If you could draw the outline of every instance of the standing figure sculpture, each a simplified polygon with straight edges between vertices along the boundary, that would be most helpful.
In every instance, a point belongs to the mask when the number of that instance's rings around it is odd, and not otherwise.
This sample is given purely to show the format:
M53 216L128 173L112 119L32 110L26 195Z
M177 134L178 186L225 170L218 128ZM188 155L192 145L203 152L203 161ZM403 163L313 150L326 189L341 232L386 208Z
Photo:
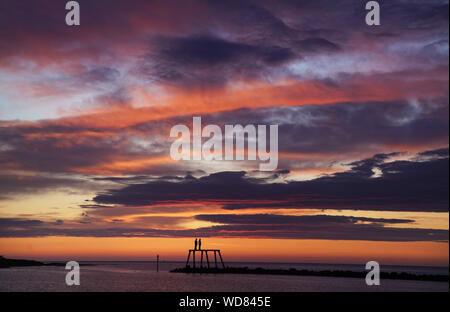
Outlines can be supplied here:
M195 243L194 250L197 250L197 246L198 242L197 239L195 239Z
M201 250L201 239L199 239L198 244L198 249Z

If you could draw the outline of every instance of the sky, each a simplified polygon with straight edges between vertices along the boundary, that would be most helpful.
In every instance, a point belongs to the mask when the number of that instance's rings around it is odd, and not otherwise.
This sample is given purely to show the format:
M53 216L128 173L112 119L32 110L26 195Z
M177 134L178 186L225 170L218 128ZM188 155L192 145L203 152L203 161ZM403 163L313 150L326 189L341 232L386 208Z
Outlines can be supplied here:
M221 249L225 261L361 263L376 259L382 264L448 266L449 244L449 0L381 0L381 26L365 25L365 1L226 0L80 1L80 26L65 25L66 0L0 0L0 254L9 257L80 260L153 260L158 253L163 260L184 260L195 238L202 238L204 248ZM201 117L203 125L278 125L278 168L273 171L259 171L259 161L172 160L170 129L178 123L192 127L193 116Z

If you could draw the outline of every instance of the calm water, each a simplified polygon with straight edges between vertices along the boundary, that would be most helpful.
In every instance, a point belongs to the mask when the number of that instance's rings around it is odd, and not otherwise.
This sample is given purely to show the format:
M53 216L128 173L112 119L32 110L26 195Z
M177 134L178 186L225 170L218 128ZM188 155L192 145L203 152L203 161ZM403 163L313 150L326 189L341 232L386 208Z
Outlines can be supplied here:
M66 270L62 267L31 267L0 269L0 291L150 291L154 292L169 291L228 291L235 292L248 291L252 292L273 291L352 291L449 291L449 283L436 282L381 280L381 286L366 287L364 279L298 276L211 274L200 275L196 274L168 273L171 269L184 266L183 262L160 262L160 271L156 273L156 264L152 262L82 262L96 265L81 267L81 286L66 287L65 280ZM229 266L275 268L290 268L320 270L341 270L364 271L364 265L298 264L251 263L228 263ZM424 267L382 266L382 271L405 272L420 274L448 274L448 268Z

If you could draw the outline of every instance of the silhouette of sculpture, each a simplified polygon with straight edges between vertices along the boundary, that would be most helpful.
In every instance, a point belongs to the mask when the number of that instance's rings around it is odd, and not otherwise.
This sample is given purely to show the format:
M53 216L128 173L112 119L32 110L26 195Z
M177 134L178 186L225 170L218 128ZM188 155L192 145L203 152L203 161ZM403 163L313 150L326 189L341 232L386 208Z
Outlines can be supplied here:
M198 244L199 250L201 250L201 239L199 239Z
M198 242L196 238L195 241L195 245L194 250L197 250L197 246Z

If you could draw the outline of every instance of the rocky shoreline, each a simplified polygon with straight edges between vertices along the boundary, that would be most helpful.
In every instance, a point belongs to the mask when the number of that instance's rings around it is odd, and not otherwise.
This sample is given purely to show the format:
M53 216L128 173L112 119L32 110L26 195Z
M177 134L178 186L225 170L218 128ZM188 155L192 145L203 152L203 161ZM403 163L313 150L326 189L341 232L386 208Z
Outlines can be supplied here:
M332 271L327 270L323 271L319 271L290 269L267 269L259 268L251 269L247 267L239 268L240 267L213 268L196 268L187 267L183 268L179 268L169 271L175 273L190 273L213 274L251 274L274 275L314 276L334 277L361 278L365 278L367 272L344 271L340 270ZM449 282L449 275L442 275L414 274L403 272L380 272L380 279L409 280L424 281Z

